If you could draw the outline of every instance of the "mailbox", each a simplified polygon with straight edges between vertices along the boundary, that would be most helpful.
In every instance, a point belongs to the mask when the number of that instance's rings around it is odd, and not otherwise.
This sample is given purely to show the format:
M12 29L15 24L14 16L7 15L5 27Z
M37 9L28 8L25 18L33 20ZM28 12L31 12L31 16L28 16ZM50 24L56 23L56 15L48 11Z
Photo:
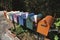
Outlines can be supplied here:
M18 16L18 24L24 26L23 18L20 16Z
M21 16L23 19L27 19L28 17L28 12L23 12Z
M33 30L33 22L30 18L29 16L26 21L26 27L32 30Z
M42 13L38 13L40 14L37 14L37 22L38 22L43 18L43 14Z
M33 30L36 31L37 29L37 24L39 19L40 21L43 16L42 14L37 14L39 15L34 15L31 17L30 17L33 23Z
M31 17L30 18L33 23L33 31L36 31L37 27L36 29L37 23L37 15L34 15Z
M26 27L32 30L33 30L33 25L34 17L34 13L30 13L29 15L28 13L28 18L26 20Z
M28 16L28 12L23 12L19 17L18 15L19 24L23 26L27 25L26 24L26 20Z
M11 21L14 20L13 15L19 13L18 11L11 11L9 15L9 18Z
M13 15L14 22L17 23L18 23L18 16L22 15L19 13L17 13Z
M38 24L37 28L37 32L43 35L47 36L51 25L53 22L53 17L51 16L46 16L46 17L39 21Z

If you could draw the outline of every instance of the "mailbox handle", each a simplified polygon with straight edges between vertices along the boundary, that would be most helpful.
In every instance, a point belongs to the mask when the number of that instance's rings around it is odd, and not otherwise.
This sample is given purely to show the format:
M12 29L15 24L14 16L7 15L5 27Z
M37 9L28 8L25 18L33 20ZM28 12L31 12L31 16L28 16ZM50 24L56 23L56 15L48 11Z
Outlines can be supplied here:
M44 22L46 24L40 24L42 25L40 26L47 27L47 23L45 19Z

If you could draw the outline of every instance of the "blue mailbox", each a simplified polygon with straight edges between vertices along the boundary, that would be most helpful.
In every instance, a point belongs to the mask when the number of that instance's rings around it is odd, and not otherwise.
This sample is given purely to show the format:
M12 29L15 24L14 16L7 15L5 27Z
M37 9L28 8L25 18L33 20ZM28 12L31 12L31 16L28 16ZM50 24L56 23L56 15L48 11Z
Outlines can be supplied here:
M23 26L25 26L26 20L28 16L28 12L23 12L19 17L18 15L19 24Z
M24 26L23 19L21 16L18 16L18 24Z

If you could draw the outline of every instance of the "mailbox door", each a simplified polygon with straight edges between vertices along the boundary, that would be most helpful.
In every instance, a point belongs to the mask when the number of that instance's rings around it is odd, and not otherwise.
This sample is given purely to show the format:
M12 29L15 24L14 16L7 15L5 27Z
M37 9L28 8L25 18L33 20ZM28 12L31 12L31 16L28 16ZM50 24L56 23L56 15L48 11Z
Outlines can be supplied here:
M33 22L28 18L26 21L26 27L32 30L33 30Z
M23 20L24 19L20 16L18 17L19 23L19 24L23 26L24 25Z

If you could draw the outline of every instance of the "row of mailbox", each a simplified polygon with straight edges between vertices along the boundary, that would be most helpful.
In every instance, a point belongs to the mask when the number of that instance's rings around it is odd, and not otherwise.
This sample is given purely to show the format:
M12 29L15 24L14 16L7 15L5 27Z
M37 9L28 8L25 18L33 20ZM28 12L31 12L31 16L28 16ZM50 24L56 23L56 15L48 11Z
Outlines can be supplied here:
M15 22L16 23L18 23L20 25L25 26L30 29L38 32L39 33L44 35L47 36L48 34L49 29L52 23L53 17L49 15L50 16L48 16L43 19L40 19L44 17L43 16L41 13L36 15L33 13L26 12L14 11L8 12L4 11L4 16L8 19Z

